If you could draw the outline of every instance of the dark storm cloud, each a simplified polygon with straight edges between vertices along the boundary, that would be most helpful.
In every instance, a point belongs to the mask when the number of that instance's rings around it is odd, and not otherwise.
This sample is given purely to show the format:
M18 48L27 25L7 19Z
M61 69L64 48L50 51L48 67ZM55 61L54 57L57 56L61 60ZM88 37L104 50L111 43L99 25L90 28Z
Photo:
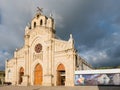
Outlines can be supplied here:
M120 0L115 0L117 1L111 0L60 0L58 1L54 0L48 1L50 0L30 0L32 1L26 0L1 0L0 3L0 21L2 21L0 25L0 62L4 62L5 59L11 57L15 48L21 48L24 43L24 38L23 40L24 34L24 29L27 24L32 18L35 13L36 7L39 6L44 8L44 14L50 15L48 14L53 11L53 16L55 19L57 36L58 36L63 39L68 40L69 38L69 34L72 33L74 38L75 42L76 49L78 49L78 53L94 66L104 66L111 65L111 66L118 65L120 62L119 51L120 41L119 43L120 33ZM3 66L0 65L2 68Z
M107 53L112 59L120 59L120 45L119 45L115 47L113 47L107 50ZM119 60L119 61L120 61L120 60Z
M1 20L1 10L0 13L0 25L2 21Z
M94 0L88 1L89 0L83 1L84 0L80 0L76 2L72 8L68 7L69 9L65 11L63 11L64 16L64 20L63 24L65 25L64 29L58 31L61 33L72 32L73 34L77 34L76 37L77 38L81 36L83 38L79 38L82 42L86 44L90 44L95 42L99 39L106 35L107 30L110 28L111 28L109 22L109 18L112 18L113 15L110 14L114 13L110 10L108 10L112 8L112 7L107 9L107 6L104 5L105 2L103 1L98 1ZM61 36L62 38L62 33ZM109 16L108 14L109 12ZM103 22L103 26L102 24ZM67 4L66 5L67 7ZM88 41L85 41L86 40ZM89 43L90 42L92 43Z

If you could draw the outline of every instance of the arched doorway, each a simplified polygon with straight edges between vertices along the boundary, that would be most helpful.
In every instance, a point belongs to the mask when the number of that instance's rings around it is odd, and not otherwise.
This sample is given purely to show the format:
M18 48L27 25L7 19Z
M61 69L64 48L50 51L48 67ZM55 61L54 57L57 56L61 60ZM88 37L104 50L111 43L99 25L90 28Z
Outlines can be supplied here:
M65 68L63 64L59 64L57 68L57 84L58 86L63 85L65 85Z
M43 75L42 66L39 64L37 64L35 68L34 75L34 85L42 85L43 76L41 75Z
M22 66L19 71L19 84L21 84L23 80L22 81L22 77L24 74L24 68Z

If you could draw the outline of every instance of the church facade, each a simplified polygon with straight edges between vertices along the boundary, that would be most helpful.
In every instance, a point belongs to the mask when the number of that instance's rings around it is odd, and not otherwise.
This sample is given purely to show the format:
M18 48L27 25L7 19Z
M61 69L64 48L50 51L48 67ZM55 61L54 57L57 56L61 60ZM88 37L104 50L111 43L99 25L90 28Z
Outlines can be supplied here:
M14 85L32 85L51 86L57 86L61 85L70 86L74 86L74 76L75 70L87 70L92 69L92 66L90 65L83 59L78 55L76 50L74 46L74 40L71 34L70 37L68 41L66 41L56 38L55 29L55 25L54 20L52 17L48 17L44 15L40 12L37 12L34 17L31 21L31 24L25 28L24 45L21 49L16 49L16 50L12 59L6 61L6 65L5 74L6 72L5 80L6 82L10 82Z

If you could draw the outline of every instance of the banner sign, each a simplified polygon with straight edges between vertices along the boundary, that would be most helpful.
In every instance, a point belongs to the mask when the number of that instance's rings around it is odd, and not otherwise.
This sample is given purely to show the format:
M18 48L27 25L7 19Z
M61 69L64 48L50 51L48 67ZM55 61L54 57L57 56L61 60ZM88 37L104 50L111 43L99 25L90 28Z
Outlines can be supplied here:
M76 86L81 85L120 85L120 73L115 73L107 74L109 73L105 74L75 74L75 84Z

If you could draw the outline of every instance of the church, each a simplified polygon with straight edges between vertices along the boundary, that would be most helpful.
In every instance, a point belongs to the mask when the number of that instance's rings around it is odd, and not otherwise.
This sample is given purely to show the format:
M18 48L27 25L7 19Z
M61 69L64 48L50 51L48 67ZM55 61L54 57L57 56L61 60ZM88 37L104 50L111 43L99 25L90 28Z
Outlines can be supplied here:
M13 86L14 85L26 85L24 86L30 85L49 86L74 86L74 82L75 76L74 74L76 70L91 70L92 68L93 67L89 64L82 58L78 55L77 51L74 46L74 40L72 36L72 34L70 34L69 40L65 41L58 38L57 38L56 34L54 18L51 16L45 16L42 12L40 8L38 12L36 12L36 13L32 20L31 19L30 25L26 26L25 31L24 40L24 44L22 48L21 49L17 49L14 51L14 55L12 59L6 61L5 70L6 75L5 77L5 81L7 82L11 82Z

